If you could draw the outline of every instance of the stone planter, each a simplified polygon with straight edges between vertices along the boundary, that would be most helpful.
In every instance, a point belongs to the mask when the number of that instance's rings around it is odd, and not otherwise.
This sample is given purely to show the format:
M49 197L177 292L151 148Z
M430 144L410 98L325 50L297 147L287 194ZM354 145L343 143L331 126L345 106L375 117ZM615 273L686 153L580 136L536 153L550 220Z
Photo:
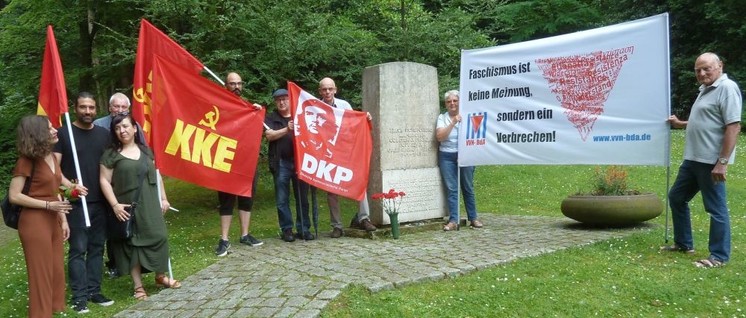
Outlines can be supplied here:
M572 195L563 200L561 206L561 210L564 215L570 218L583 223L596 226L628 226L649 220L654 218L661 214L663 210L663 204L656 194L648 193L649 194L613 196Z

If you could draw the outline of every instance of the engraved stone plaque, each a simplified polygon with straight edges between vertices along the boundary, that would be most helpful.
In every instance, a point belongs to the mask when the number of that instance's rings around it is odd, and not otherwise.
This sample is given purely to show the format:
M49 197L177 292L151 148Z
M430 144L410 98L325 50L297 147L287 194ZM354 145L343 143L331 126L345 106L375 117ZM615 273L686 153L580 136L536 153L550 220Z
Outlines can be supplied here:
M409 62L392 62L366 68L363 73L363 110L371 113L373 125L373 153L368 190L369 195L373 193L385 192L392 188L408 193L402 202L399 222L408 222L445 217L447 213L442 182L437 163L437 142L435 138L435 125L439 110L439 100L437 71L434 67L422 64ZM376 200L370 200L371 208L371 221L376 224L389 224L389 218L382 209L380 202Z

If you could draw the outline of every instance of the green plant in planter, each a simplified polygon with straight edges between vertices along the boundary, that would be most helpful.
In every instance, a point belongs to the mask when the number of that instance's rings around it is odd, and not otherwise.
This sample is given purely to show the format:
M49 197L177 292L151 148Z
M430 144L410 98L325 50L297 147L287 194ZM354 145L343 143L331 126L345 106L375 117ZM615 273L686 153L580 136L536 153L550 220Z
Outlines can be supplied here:
M612 166L605 167L605 169L597 166L594 171L592 178L593 189L590 193L591 195L602 196L627 195L639 195L641 191L635 190L629 190L627 181L628 173L626 169L622 166Z

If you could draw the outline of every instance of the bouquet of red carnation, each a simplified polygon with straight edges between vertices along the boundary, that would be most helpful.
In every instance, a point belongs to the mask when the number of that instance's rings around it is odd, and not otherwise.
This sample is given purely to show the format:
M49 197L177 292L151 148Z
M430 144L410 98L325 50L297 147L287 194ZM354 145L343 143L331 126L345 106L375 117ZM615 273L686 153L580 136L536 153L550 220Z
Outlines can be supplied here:
M71 202L74 202L80 199L80 193L76 186L78 185L74 182L71 187L67 187L63 185L61 185L59 189L60 191L60 195L65 199Z
M393 189L390 189L389 192L381 193L377 193L372 195L372 199L377 200L381 200L384 210L388 215L397 214L399 213L399 208L401 204L402 198L407 194L402 191L398 192Z

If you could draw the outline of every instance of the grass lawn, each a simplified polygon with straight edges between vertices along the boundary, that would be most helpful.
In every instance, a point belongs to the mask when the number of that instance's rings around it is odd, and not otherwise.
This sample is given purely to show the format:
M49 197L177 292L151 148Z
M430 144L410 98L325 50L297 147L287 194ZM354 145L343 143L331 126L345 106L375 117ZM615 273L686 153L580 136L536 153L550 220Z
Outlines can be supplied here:
M746 202L746 156L741 149L735 164L728 168L728 202L731 213L732 241L732 261L720 269L696 269L691 262L708 256L707 245L709 217L703 208L699 194L691 201L696 252L695 257L678 253L659 253L658 248L665 243L665 214L650 222L659 225L651 231L638 233L623 239L613 240L520 260L451 279L414 285L383 292L371 293L360 287L351 287L331 303L323 313L323 317L633 317L746 317L746 215ZM590 190L589 180L594 170L594 166L494 166L477 168L475 184L478 210L484 214L562 216L559 207L562 199L569 194ZM664 199L667 187L665 167L629 167L631 187L656 194ZM683 153L683 131L674 131L672 136L671 185L675 178ZM457 242L453 249L496 248L500 246L473 246L466 242ZM745 138L741 135L739 144L744 145ZM669 241L672 234L669 221Z
M728 193L731 215L733 247L732 261L723 268L705 270L694 268L692 261L707 256L708 219L698 195L692 202L693 223L697 254L693 256L676 253L659 253L657 247L664 244L665 220L662 216L650 222L659 226L650 231L638 233L628 237L524 259L454 278L375 293L356 286L347 289L324 310L322 317L583 317L587 316L736 317L746 317L746 256L744 251L746 222L744 197L746 193L746 156L740 151L735 165L729 168ZM566 195L587 189L594 166L486 166L477 168L475 185L479 212L512 215L535 215L560 217L559 204ZM216 261L213 250L217 241L219 231L216 193L169 178L167 188L172 204L182 212L167 214L176 278L188 276ZM13 237L0 245L0 317L26 317L27 293L25 266L19 242L13 231ZM278 231L271 178L264 165L252 220L252 233L260 239L275 238ZM104 308L90 305L96 317L111 316L134 302L129 277L113 279L104 278L104 294L117 301L113 306ZM658 193L663 199L667 187L665 167L629 167L632 188ZM681 161L683 131L674 131L673 137L671 184ZM320 231L329 232L327 209L321 206ZM343 200L344 220L349 220L355 208L351 201ZM453 248L501 248L497 246L473 246L466 242L456 242ZM145 279L147 291L156 291L151 273ZM238 229L237 217L232 229L232 242L237 243ZM739 144L746 144L743 135ZM492 228L501 224L486 224Z

